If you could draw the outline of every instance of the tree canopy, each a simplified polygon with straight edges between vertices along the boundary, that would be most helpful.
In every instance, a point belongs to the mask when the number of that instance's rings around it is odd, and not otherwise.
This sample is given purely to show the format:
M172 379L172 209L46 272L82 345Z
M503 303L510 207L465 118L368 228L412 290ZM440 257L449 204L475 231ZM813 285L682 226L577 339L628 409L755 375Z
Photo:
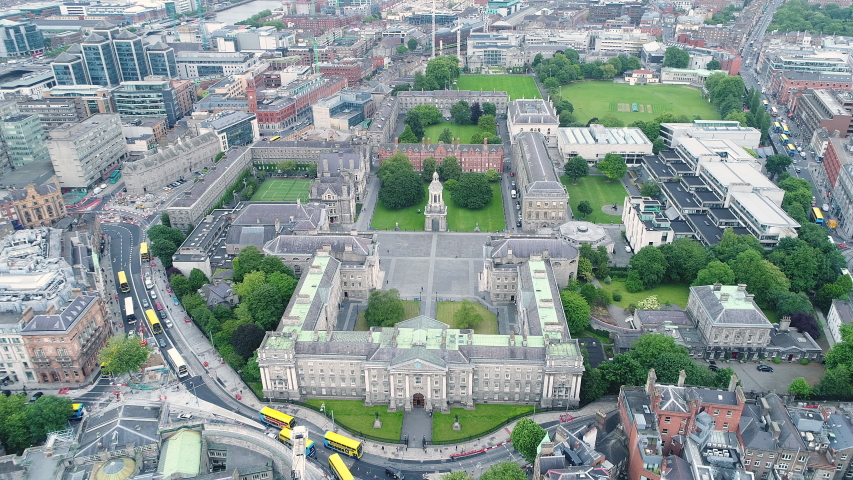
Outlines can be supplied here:
M627 166L622 156L617 154L607 153L604 158L595 165L597 170L606 176L610 181L622 178L627 172Z
M462 176L462 169L456 157L451 155L444 158L439 166L439 173L441 181L453 180L460 181Z
M652 246L645 246L630 259L629 264L631 271L637 273L644 289L651 289L659 285L663 280L668 267L667 259L660 250Z
M364 313L365 318L370 326L379 326L390 327L402 320L405 314L403 304L400 299L398 290L392 289L390 290L374 290L370 295L368 299L368 306Z
M162 265L166 268L172 267L172 257L187 236L181 230L163 225L156 225L148 230L147 234L151 244L150 249L151 255L159 258Z
M266 332L255 324L245 324L237 327L231 335L231 343L236 353L247 359L253 356L261 344Z
M119 336L110 338L107 345L99 353L99 362L103 365L102 369L113 374L114 376L118 376L137 372L146 361L150 353L148 347L141 345L140 340L134 337Z
M471 172L461 176L457 187L451 193L451 197L453 201L457 206L473 210L480 209L488 205L493 195L493 191L484 174Z
M589 164L582 156L575 156L568 161L564 166L564 173L570 180L574 184L576 184L578 179L585 177L589 175Z
M515 449L524 457L527 462L532 463L535 461L537 454L537 448L547 433L542 427L529 418L524 418L517 423L512 432L510 438Z
M7 396L0 396L0 441L9 453L20 454L27 448L45 440L47 433L65 428L72 410L70 399L51 395L45 395L32 404L28 404L28 400L25 394Z
M688 68L690 61L690 56L687 52L676 47L672 46L667 48L664 55L664 67L679 68Z
M462 125L469 124L471 117L471 108L466 101L463 100L458 102L452 106L450 111L451 117L455 123Z
M590 327L590 303L581 294L563 289L560 293L561 299L569 330L572 336L577 336Z
M479 476L480 480L527 480L527 474L518 463L512 462L502 462L493 465Z

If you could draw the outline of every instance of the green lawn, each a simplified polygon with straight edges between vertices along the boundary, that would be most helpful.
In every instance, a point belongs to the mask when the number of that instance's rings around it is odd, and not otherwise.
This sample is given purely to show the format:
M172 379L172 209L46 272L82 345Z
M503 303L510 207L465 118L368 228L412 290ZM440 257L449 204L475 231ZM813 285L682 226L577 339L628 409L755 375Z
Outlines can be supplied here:
M252 196L251 201L280 202L296 202L298 197L303 203L307 203L310 189L311 179L266 179L261 184L257 192Z
M399 223L400 230L411 231L423 231L425 219L423 213L417 213L417 211L423 212L428 199L426 192L429 186L425 183L423 187L425 192L423 200L416 205L398 210L391 210L384 206L383 202L377 200L375 209L371 223L372 228L376 230L395 230L395 223Z
M404 312L404 320L416 317L420 315L419 301L409 301L403 300ZM368 331L369 327L362 311L359 314L355 328L355 331Z
M476 310L482 317L483 321L474 328L475 333L496 335L498 332L497 320L496 315L477 302L472 302ZM438 302L437 320L447 324L452 328L459 328L456 324L454 316L461 306L461 302Z
M657 295L659 304L663 305L668 302L686 308L689 294L689 286L681 284L664 284L650 290L645 290L635 293L631 293L627 292L624 281L620 279L613 281L610 285L602 284L602 288L609 293L619 292L622 296L621 301L612 302L619 307L626 308L631 304L635 304L653 295Z
M509 96L509 100L538 98L542 98L537 86L532 76L522 75L461 75L457 81L457 90L486 91L503 91L507 92Z
M246 381L245 383L249 386L255 395L259 400L264 398L262 382L260 381Z
M363 401L349 400L336 400L310 399L304 402L318 407L325 403L326 413L330 416L333 411L336 424L342 425L355 432L360 432L364 434L395 441L400 439L404 411L388 412L386 406L365 407ZM374 429L373 424L375 417L374 412L379 412L379 417L383 424L382 429Z
M576 121L585 123L590 119L611 114L628 124L636 120L649 121L664 113L683 114L690 118L697 116L707 120L720 119L719 114L713 106L701 97L699 89L678 85L640 85L616 84L609 81L586 81L574 83L561 87L562 97L573 104ZM630 111L632 103L643 105L644 113ZM619 111L619 104L628 105L628 111ZM645 112L646 107L651 106L651 113Z
M592 215L584 219L594 223L606 224L611 223L617 224L621 223L621 216L606 214L601 207L607 205L617 205L621 207L627 194L626 190L619 181L612 181L608 183L603 175L591 175L577 180L577 185L573 185L567 177L562 176L561 181L566 186L572 211L576 219L580 219L580 214L577 208L580 202L584 200L589 201L593 209Z
M448 229L452 231L461 231L472 232L478 224L480 231L496 232L504 230L506 226L503 207L502 196L502 192L499 183L490 184L493 192L492 198L487 206L478 210L473 210L457 207L447 191L444 197L448 212Z
M431 143L435 144L439 143L438 138L445 128L450 128L454 138L460 138L463 144L470 144L471 142L472 136L480 131L479 127L476 125L459 125L455 123L447 121L445 121L438 124L428 126L424 128L425 133L425 137L429 137Z
M473 231L478 223L481 231L503 231L506 227L503 212L503 207L500 184L491 184L493 191L493 198L487 206L479 210L470 210L457 207L453 202L450 196L450 192L445 191L445 203L448 209L448 228L452 231ZM372 228L376 230L393 230L398 222L401 230L410 231L423 231L425 219L423 212L428 199L425 193L423 200L414 206L398 210L391 210L385 207L381 201L377 201L377 205L371 223ZM429 185L425 183L423 187L426 191Z
M510 405L478 404L474 410L468 410L461 408L451 408L449 414L433 413L433 441L467 440L471 435L476 437L502 424L509 418L529 412L533 412L534 407L527 405ZM459 415L460 431L454 431L452 427L455 420L455 415Z

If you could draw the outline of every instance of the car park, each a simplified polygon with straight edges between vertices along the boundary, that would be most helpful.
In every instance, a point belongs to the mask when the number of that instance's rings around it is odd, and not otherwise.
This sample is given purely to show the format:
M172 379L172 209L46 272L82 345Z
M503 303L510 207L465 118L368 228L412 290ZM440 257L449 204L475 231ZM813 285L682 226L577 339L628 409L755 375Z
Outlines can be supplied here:
M768 372L772 373L773 372L773 368L767 365L758 365L757 368L758 371L764 372Z

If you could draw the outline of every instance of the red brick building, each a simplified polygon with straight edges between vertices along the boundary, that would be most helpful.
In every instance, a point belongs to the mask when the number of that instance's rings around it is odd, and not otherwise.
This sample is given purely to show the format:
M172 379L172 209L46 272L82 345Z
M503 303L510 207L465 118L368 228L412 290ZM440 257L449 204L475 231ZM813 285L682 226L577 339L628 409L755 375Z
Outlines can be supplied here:
M322 64L318 66L320 73L325 77L339 77L346 78L349 86L359 85L364 79L375 71L374 63L371 59L365 58L361 59L354 59L332 63Z
M826 175L831 187L834 188L837 182L840 172L842 166L853 161L853 154L848 153L847 148L851 144L843 138L830 138L824 156L823 165Z
M425 137L421 144L397 144L395 138L395 144L388 144L380 145L379 152L380 163L400 151L408 157L416 171L421 171L424 158L432 157L440 164L446 156L455 156L461 167L463 172L471 172L484 173L490 169L501 172L504 158L504 150L502 145L476 144L459 144L457 139L453 144L430 144Z
M98 293L74 291L77 295L61 313L52 308L43 314L35 315L30 307L23 314L21 336L32 362L39 383L79 383L84 382L99 369L98 354L112 334L112 321Z
M791 100L793 94L798 91L802 91L807 89L822 90L850 90L853 85L853 78L850 74L830 72L820 73L784 71L768 76L770 80L767 93L775 97L778 104L788 104Z
M257 94L260 85L264 85L265 73L261 74L252 79L247 80L246 95L250 112L255 113L258 123L259 130L266 132L284 129L295 120L297 114L309 108L313 104L322 99L333 95L347 87L347 79L336 77L328 78L322 77L301 79L284 86L291 95L269 100Z

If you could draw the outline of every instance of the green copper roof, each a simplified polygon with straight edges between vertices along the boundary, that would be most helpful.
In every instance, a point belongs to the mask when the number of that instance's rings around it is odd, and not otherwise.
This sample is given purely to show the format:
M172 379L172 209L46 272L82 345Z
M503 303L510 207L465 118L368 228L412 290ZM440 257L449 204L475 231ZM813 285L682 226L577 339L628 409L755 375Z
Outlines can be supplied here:
M201 463L201 433L190 430L183 430L166 440L164 459L161 464L162 472L164 478L169 478L176 473L181 474L182 478L191 477L199 476Z

